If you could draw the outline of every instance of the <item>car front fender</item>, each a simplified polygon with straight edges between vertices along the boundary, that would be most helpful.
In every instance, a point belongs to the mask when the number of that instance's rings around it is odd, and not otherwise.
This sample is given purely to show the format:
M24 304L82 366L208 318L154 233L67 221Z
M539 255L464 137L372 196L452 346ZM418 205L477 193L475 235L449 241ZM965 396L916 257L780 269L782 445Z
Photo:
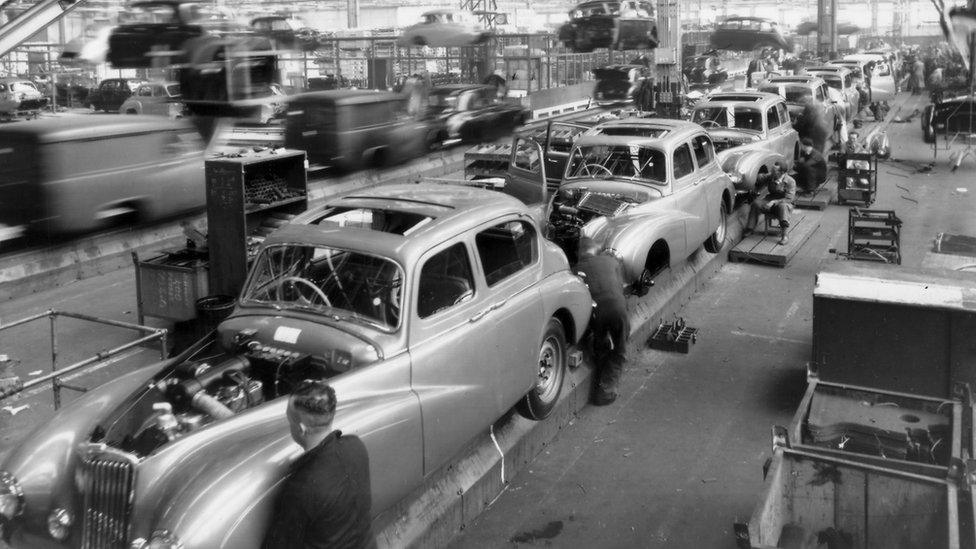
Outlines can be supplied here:
M627 215L606 219L605 223L595 225L594 230L587 231L589 225L583 229L585 236L589 236L620 259L624 268L625 282L629 284L639 279L644 270L647 257L652 245L659 240L666 242L670 251L672 261L684 258L687 246L685 236L687 223L700 223L700 220L678 210L656 210L656 211Z
M770 174L776 161L788 166L793 164L782 154L766 150L738 150L732 149L718 154L723 170L730 176L737 192L750 192L755 190L759 175L764 172Z

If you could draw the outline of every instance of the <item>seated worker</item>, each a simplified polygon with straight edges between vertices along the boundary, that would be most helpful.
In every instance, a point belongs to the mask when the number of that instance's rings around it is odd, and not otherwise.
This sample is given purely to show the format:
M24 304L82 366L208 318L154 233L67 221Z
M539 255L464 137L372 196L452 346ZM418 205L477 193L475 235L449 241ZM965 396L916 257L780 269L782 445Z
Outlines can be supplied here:
M778 219L781 232L780 245L784 245L788 243L787 233L790 222L789 220L796 194L796 181L786 173L784 165L776 161L772 175L768 175L760 185L766 186L766 193L756 198L751 204L746 226L743 231L743 237L747 236L755 230L760 213L767 216L772 215Z
M827 180L827 162L822 153L815 148L813 140L805 136L801 141L801 147L798 161L795 166L796 177L795 180L802 193L812 193Z
M845 164L841 168L866 170L871 168L868 161L864 160L853 160L849 162L843 157L849 154L864 154L870 152L860 140L857 132L851 131L848 136L848 140L841 146L841 162Z

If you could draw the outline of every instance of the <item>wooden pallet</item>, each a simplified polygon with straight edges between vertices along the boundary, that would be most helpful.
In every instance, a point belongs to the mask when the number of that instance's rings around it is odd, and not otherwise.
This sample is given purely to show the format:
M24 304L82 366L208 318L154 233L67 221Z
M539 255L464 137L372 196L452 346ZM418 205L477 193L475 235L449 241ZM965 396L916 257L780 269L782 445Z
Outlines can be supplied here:
M823 210L832 203L836 196L836 179L832 173L823 184L817 188L813 194L805 195L797 194L795 204L796 208Z
M754 233L744 238L734 247L729 251L729 261L734 262L754 261L784 268L792 258L819 227L823 213L819 211L805 210L795 210L792 215L791 224L787 234L789 242L785 245L779 245L780 231L778 227L770 227L768 234L764 232L764 226L760 225Z

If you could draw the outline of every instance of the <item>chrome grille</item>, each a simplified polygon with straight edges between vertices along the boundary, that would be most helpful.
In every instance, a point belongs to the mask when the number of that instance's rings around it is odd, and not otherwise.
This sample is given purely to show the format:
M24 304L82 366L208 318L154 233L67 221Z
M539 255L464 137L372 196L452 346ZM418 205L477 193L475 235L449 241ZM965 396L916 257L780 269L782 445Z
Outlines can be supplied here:
M135 475L134 464L122 456L106 455L102 454L89 458L85 463L85 483L82 549L126 549Z

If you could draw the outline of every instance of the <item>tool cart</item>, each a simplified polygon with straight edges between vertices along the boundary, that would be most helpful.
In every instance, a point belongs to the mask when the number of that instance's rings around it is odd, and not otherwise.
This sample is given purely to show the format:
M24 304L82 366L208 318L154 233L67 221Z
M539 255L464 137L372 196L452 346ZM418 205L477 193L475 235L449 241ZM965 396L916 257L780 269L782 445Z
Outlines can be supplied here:
M838 203L842 205L852 202L856 202L866 207L870 207L875 200L877 189L877 168L878 164L877 155L870 153L852 153L839 156L838 185Z
M849 225L847 258L852 259L901 264L900 243L900 231L902 222L892 210L865 210L854 207L849 212Z

